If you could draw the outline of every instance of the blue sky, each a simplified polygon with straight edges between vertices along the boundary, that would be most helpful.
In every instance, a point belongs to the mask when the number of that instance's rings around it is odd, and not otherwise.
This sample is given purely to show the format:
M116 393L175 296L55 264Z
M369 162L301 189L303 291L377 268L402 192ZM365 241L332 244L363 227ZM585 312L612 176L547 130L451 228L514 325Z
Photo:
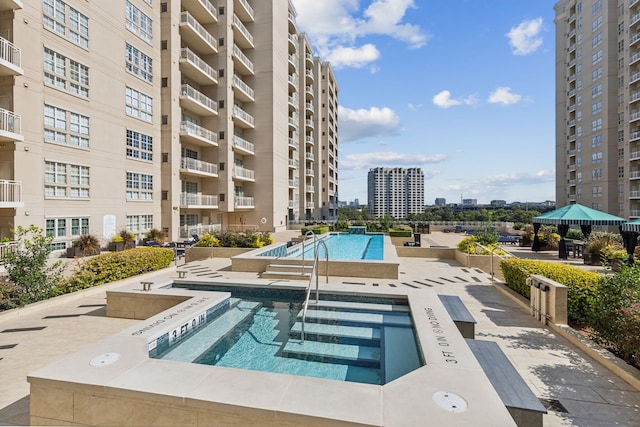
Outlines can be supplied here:
M297 12L298 31L307 33L318 56L332 63L339 87L339 200L367 202L367 173L371 167L421 167L425 175L425 204L433 204L436 197L445 197L448 203L459 203L462 198L488 203L494 199L525 202L555 200L555 36L553 0L292 0Z

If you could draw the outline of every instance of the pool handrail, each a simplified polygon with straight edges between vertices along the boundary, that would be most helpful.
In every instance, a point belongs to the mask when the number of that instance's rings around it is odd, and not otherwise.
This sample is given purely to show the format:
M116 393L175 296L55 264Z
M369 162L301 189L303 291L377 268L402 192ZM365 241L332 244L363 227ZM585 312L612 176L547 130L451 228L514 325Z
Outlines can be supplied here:
M316 306L319 302L319 275L317 269L319 254L318 246L315 247L314 260L313 265L306 291L305 301L303 305L302 311L301 328L301 344L304 343L305 337L305 328L306 314L309 303L311 288L312 281L315 273L316 291ZM325 250L326 258L326 283L328 283L328 276L329 258L328 249L325 242L323 240L319 240L319 243L321 243Z
M307 236L312 235L313 237L314 252L316 251L317 247L317 236L313 230L307 230L303 238L302 243L302 255L301 260L302 258L301 270L304 274L305 264L305 244L307 237Z

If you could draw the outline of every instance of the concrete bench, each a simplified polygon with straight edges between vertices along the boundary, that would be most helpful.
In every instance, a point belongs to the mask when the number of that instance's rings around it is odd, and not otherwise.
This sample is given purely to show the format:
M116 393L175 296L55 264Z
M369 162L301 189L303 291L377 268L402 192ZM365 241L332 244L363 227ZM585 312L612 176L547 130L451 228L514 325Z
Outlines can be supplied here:
M475 326L476 322L472 315L458 296L448 295L437 295L463 337L471 339L475 338Z
M144 291L150 291L152 286L154 282L148 281L141 281L142 289Z
M466 339L467 343L502 401L516 423L520 427L543 427L543 416L547 411L538 398L537 398L500 348L496 342L488 341Z

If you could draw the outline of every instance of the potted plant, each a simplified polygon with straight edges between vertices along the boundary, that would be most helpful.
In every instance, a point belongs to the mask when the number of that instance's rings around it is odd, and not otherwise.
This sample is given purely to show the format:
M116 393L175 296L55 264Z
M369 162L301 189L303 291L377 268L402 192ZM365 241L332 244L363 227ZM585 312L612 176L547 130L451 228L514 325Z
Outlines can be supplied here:
M67 249L67 257L71 258L88 256L95 255L99 254L101 246L99 241L97 237L93 235L89 234L85 234L80 236L72 242L72 246Z
M158 229L154 228L147 232L146 236L148 240L152 240L160 244L164 244L165 239L165 235L163 231L162 231Z
M124 250L124 240L122 236L118 235L114 235L113 237L112 235L111 241L109 245L109 250L112 251L120 251Z
M586 249L583 256L584 264L591 265L601 265L603 258L603 254L614 249L622 249L621 238L620 236L613 233L603 232L594 232L589 237L586 243Z
M121 237L124 244L124 249L126 249L135 248L136 244L136 242L135 235L131 232L130 232L125 229L124 229L120 231L119 236Z
M602 250L601 255L602 261L610 266L613 271L619 271L624 263L628 260L628 255L625 249L621 247L614 245L609 245Z

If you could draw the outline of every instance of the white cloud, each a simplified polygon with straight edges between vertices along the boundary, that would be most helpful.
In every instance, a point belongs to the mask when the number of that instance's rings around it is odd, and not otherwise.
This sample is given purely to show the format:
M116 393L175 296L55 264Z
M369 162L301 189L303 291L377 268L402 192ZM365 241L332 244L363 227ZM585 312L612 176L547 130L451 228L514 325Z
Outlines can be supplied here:
M338 68L347 67L360 68L376 60L380 57L380 53L374 45L370 44L366 44L357 48L351 47L338 47L329 53L327 57L322 59L331 62L332 67Z
M489 95L488 102L494 104L510 105L519 103L523 101L523 99L521 95L511 93L511 88L507 87L498 87L494 92Z
M380 56L377 48L372 44L358 45L357 39L372 35L378 35L387 36L405 43L411 48L418 48L424 46L430 38L420 27L403 21L408 10L416 7L413 0L372 0L366 9L360 10L360 0L292 0L297 13L296 21L300 30L310 38L313 46L324 59L329 60L336 69L343 67L362 67L377 60ZM352 62L343 55L350 52L361 53L358 59ZM377 68L373 68L370 72L376 72ZM339 60L334 63L333 57Z
M431 154L433 155L410 153L404 153L389 151L383 152L375 152L352 154L345 155L339 159L340 170L359 170L368 169L374 167L418 167L422 165L429 164L439 163L446 160L447 156L443 154ZM427 178L430 178L441 173L440 171L430 170ZM425 171L425 179L428 175Z
M432 99L433 104L441 108L447 109L454 106L465 105L473 105L478 101L472 96L461 99L455 99L451 97L451 92L447 90L444 90L439 93L435 95Z
M541 35L543 21L542 17L537 19L525 20L520 23L517 27L512 27L506 35L512 48L512 52L516 55L527 55L536 51L543 44L543 39Z
M338 110L339 124L339 134L340 142L348 142L383 135L391 135L397 133L400 124L400 120L397 114L391 109L386 107L382 108L372 107L368 110L364 109L350 109L345 107L339 106Z

